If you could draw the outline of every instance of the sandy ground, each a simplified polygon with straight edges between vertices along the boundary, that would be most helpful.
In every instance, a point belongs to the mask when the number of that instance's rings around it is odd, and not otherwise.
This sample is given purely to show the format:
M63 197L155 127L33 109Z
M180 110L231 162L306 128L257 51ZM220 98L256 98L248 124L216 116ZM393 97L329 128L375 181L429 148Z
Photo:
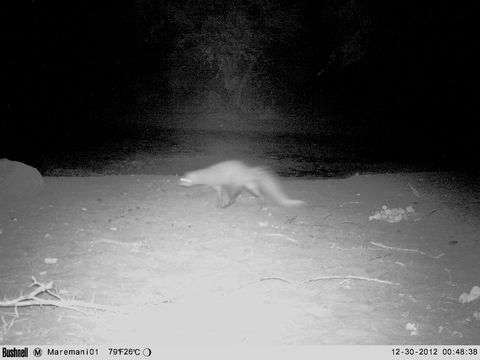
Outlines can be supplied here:
M223 345L418 344L480 344L480 299L463 304L458 301L460 295L480 285L480 203L478 197L478 179L449 173L414 173L355 176L345 179L323 180L285 180L285 190L291 197L306 200L308 205L296 208L284 208L272 205L262 210L257 199L244 195L229 209L216 209L214 192L204 188L182 188L177 185L178 177L145 175L89 177L45 177L45 190L32 200L1 205L0 210L0 294L4 302L33 291L32 276L41 284L53 283L51 294L99 308L77 307L29 306L1 308L0 344L92 344L135 343L162 345ZM368 218L384 205L391 209L413 207L414 213L396 224ZM43 291L38 297L52 301L59 300Z

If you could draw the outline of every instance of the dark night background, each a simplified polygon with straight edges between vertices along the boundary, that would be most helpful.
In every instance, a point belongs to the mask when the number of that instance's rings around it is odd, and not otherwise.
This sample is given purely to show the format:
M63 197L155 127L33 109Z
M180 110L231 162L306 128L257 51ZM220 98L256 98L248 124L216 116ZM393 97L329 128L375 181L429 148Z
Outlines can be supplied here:
M350 140L364 148L376 148L380 154L386 145L397 149L392 156L408 161L434 162L439 167L477 168L475 105L478 101L474 72L477 65L474 61L473 4L468 2L377 0L352 0L301 2L251 0L235 1L158 1L150 0L118 1L35 1L28 4L29 10L11 8L5 13L12 25L6 30L3 57L5 96L0 130L2 135L0 156L44 166L52 153L74 154L77 149L128 139L155 136L165 128L222 129L221 122L228 118L224 131L262 130L299 133Z

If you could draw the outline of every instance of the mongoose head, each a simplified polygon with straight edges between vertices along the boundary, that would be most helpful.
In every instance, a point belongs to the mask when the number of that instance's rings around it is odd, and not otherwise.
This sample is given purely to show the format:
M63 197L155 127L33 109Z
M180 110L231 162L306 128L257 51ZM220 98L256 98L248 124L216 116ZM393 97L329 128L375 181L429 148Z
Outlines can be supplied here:
M196 175L191 172L186 172L184 176L180 178L179 185L182 186L189 187L197 184L196 179Z

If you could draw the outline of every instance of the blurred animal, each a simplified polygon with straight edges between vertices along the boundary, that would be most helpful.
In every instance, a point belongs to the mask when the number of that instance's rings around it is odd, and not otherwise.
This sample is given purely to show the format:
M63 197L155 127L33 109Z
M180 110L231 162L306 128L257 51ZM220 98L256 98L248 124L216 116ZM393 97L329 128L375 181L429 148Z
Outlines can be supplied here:
M265 205L265 195L279 205L288 207L293 206L303 205L305 201L290 199L283 191L277 178L271 171L264 167L251 167L240 161L232 160L218 163L206 168L188 172L180 179L180 185L188 187L196 185L205 185L214 189L217 194L217 207L225 208L233 204L240 193L245 190L260 199L263 208Z

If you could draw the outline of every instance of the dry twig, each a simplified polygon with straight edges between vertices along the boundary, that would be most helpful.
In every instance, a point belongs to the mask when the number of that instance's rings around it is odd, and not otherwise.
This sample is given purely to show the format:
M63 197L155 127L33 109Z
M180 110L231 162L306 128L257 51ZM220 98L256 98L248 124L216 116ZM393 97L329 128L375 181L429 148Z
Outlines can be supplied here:
M319 281L324 280L334 280L338 279L347 280L360 280L380 283L390 285L400 285L399 283L395 283L390 281L360 276L350 275L333 275L331 276L320 276L313 279L309 279L298 282L298 284L302 284ZM293 282L280 277L265 277L257 280L250 281L240 286L238 290L250 285L264 281L271 280L278 280L290 284Z
M282 237L288 240L289 241L294 243L296 244L300 243L295 239L291 238L283 234L279 233L274 233L270 234L262 234L265 236L275 236Z
M329 280L342 279L347 280L345 279L360 280L382 283L382 284L395 285L400 285L399 283L395 283L390 281L382 280L374 278L370 278L361 276L347 275L335 275L331 276L321 276L313 279L309 279L302 282L305 283L314 282L322 280Z
M434 259L438 259L444 255L444 253L442 253L436 256L434 256L424 252L417 249L400 248L387 246L380 243L375 243L377 242L370 241L371 244L384 249L400 251L411 252L415 252L420 254Z
M415 219L414 220L415 222L419 221L428 216L436 212L437 210L438 209L433 209L431 210L422 216Z
M409 182L408 185L410 188L414 196L418 197L419 199L421 196L420 194Z
M257 280L253 280L246 283L237 288L237 290L241 289L247 286L257 283L270 280L277 280L291 284L289 283L291 282L287 280L280 277L263 277Z
M129 242L124 242L115 240L100 238L102 239L95 240L91 243L93 244L97 244L102 243L121 246L122 247L129 248L131 251L136 253L139 252L142 247L146 247L145 243L141 241Z
M36 286L36 288L27 295L21 295L16 298L9 300L0 301L0 307L15 307L15 309L19 307L34 306L53 306L63 308L65 308L86 314L81 308L117 312L120 310L114 307L75 300L68 299L64 299L54 292L52 291L53 287L53 281L45 284L39 282L32 276L33 281L30 287ZM38 297L42 293L46 293L55 298L56 299L45 299Z
M358 201L347 201L349 202L344 202L339 205L339 207L342 207L346 205L353 204L362 204L362 202Z

